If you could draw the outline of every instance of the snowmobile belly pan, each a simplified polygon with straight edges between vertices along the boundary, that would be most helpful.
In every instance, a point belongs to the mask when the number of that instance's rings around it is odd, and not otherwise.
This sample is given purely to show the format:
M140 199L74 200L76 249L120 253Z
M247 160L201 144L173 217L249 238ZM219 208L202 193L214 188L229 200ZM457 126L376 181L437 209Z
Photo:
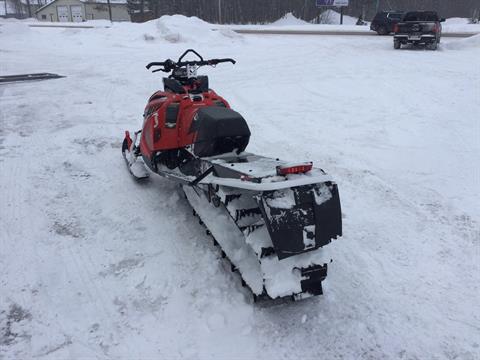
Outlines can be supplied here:
M337 185L333 183L320 183L273 191L264 192L257 197L258 202L276 253L280 260L321 247L330 243L332 239L342 235L341 208Z

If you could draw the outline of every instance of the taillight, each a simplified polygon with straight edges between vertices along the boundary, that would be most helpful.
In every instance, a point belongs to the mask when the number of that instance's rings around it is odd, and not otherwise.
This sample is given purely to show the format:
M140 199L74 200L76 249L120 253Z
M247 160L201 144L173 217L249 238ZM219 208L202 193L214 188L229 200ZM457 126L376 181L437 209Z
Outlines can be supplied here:
M312 161L307 163L295 164L290 164L276 167L277 173L277 175L283 175L294 174L305 173L311 170L313 165Z
M243 175L240 177L241 181L251 181L254 179L250 176L247 175Z
M398 24L394 24L393 31L395 33L399 32L399 28Z
M434 24L432 32L433 31L435 33L437 33L439 30L438 24Z

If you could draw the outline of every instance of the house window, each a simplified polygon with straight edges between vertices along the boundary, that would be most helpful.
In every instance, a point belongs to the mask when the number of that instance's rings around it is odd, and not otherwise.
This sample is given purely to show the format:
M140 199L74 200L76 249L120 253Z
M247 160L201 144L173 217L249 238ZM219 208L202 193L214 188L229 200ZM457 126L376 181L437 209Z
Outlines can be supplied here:
M47 15L43 15L41 16L42 20L46 20L47 17L45 16Z

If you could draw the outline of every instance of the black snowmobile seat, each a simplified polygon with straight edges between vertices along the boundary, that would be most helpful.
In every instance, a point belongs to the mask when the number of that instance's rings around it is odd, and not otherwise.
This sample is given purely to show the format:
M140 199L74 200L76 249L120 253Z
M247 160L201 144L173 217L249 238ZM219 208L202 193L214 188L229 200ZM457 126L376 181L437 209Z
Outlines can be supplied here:
M197 132L193 148L194 155L201 157L206 157L218 155L235 151L239 153L245 150L248 144L251 133L245 120L240 114L231 109L215 106L200 108L195 115L190 128L190 133Z

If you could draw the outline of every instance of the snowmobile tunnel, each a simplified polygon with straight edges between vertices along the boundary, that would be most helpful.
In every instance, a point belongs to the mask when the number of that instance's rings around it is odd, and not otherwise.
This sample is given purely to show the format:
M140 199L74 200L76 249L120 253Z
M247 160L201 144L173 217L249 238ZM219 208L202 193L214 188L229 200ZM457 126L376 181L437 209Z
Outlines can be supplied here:
M231 109L216 106L202 107L196 113L193 119L189 133L196 133L193 149L195 155L201 157L207 157L236 151L239 153L245 150L248 144L251 133L245 120L240 114Z

